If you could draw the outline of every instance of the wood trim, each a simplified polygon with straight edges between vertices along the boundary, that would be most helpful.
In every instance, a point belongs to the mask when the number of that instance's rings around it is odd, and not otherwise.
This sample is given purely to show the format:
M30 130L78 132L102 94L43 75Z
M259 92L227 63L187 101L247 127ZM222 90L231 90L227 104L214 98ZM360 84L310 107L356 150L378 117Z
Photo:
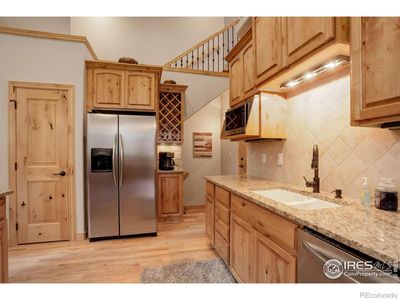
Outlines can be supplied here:
M11 34L16 35L33 37L49 39L67 41L84 43L94 59L97 60L98 58L86 37L82 36L55 33L40 31L24 29L0 26L0 33Z
M239 19L237 19L226 26L220 30L215 33L204 40L198 43L194 46L188 50L171 60L165 64L164 63L164 67L167 67L177 60L178 60L183 57L187 54L204 44L211 40L220 34L232 27L236 25L239 21Z
M234 59L252 40L252 29L250 28L246 33L237 43L226 56L225 59L228 63Z
M177 72L186 73L196 74L205 75L215 76L222 77L229 77L229 72L224 71L218 72L208 71L202 70L198 70L186 68L177 68L164 66L163 69L163 71Z
M44 83L24 82L10 81L9 84L9 188L15 192L10 197L9 214L10 218L9 237L9 245L13 246L17 245L17 233L16 229L17 217L17 200L16 171L14 167L16 160L16 111L14 107L14 103L10 100L16 100L15 92L16 88L47 89L55 89L67 91L71 102L69 106L68 115L68 131L67 135L68 143L68 173L70 174L68 182L68 187L70 196L69 211L70 216L69 223L69 231L70 241L76 241L76 210L75 179L75 125L74 121L75 109L75 93L73 85L63 84Z
M83 241L87 239L87 234L85 231L84 233L76 234L75 235L75 241Z
M160 79L163 68L163 67L155 65L139 64L118 63L118 62L103 60L98 60L92 61L86 60L85 63L87 68L98 68L103 69L122 70L138 72L151 72L158 73L159 79Z
M205 212L205 204L200 204L202 205L190 205L184 206L184 214L189 214L194 213Z

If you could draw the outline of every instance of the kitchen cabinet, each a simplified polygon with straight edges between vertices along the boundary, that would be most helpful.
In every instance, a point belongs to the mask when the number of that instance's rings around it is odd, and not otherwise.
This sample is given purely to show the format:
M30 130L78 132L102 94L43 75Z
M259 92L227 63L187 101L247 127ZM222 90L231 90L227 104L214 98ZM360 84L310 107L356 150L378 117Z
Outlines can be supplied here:
M100 110L122 110L145 111L156 111L158 99L158 85L161 75L162 67L143 65L137 65L122 63L118 63L103 61L86 61L86 103L87 111Z
M158 173L157 196L157 207L158 217L167 217L174 216L183 217L183 172L174 172L162 171Z
M400 17L355 17L351 19L351 42L352 46L351 51L351 123L355 126L380 126L385 123L391 127L391 122L396 122L400 121L400 71L399 64L400 42Z
M159 87L158 118L158 136L157 140L159 144L182 144L184 135L183 131L184 125L184 112L185 92L188 86L173 84L160 84Z
M324 44L335 38L335 17L285 17L282 18L284 37L285 35L285 41L283 57L286 65L290 65L310 53Z
M255 51L255 83L258 90L269 92L281 93L285 95L300 87L300 85L288 90L284 84L311 69L328 62L340 56L349 56L350 51L349 42L349 17L253 17L252 21L253 35L253 44ZM313 82L318 79L316 77Z
M225 189L206 181L206 231L208 236L214 235L214 248L229 267L232 273L239 282L249 283L253 282L262 283L292 283L296 281L297 233L298 225L243 198ZM207 208L211 203L212 196L214 201L214 210ZM211 226L210 217L214 213L214 222ZM213 235L210 231L214 231Z
M252 22L254 30L253 41L255 49L255 70L256 82L257 84L264 81L274 75L281 70L283 66L282 55L283 42L282 37L282 18L276 17L254 17Z
M252 39L252 32L250 29L234 47L226 57L227 62L229 63L230 77L230 108L253 96L255 92L254 67L254 49Z
M206 233L212 245L214 245L214 218L215 220L214 213L214 191L215 187L214 184L210 183L211 182L206 181L206 205L205 203L206 210L205 214L206 222L205 227L206 225Z
M230 267L232 272L235 276L241 282L247 283L251 282L252 274L252 240L253 229L249 224L234 214L232 214L231 234L230 263Z

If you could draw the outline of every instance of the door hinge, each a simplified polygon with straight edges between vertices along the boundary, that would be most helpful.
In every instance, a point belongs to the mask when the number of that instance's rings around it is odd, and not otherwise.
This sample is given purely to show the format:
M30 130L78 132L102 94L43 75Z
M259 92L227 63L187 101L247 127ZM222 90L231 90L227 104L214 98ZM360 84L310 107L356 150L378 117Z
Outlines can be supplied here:
M14 99L13 99L9 101L14 103L14 108L17 109L17 101Z
M19 226L17 221L16 226L16 231L20 230L19 229Z
M16 161L15 163L15 170L17 170L17 166L18 168Z

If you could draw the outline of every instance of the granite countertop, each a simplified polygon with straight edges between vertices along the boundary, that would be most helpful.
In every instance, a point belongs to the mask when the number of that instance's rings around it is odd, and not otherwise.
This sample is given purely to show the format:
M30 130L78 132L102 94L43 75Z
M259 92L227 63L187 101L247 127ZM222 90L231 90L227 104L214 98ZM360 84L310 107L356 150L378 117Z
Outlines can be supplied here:
M177 167L176 167L172 170L163 170L157 169L157 172L160 173L182 173L186 172L183 168Z
M7 191L5 192L0 192L0 200L13 193L13 191Z
M345 197L341 199L337 199L331 194L322 192L318 194L311 193L308 188L304 188L282 183L270 181L250 176L205 176L207 180L232 192L250 201L302 226L310 228L318 232L374 258L390 264L400 259L400 212L390 212L379 210L373 207L363 207L358 199L353 199ZM341 207L311 210L302 210L291 207L269 199L254 193L254 190L267 189L273 188L279 188L305 194L341 205Z

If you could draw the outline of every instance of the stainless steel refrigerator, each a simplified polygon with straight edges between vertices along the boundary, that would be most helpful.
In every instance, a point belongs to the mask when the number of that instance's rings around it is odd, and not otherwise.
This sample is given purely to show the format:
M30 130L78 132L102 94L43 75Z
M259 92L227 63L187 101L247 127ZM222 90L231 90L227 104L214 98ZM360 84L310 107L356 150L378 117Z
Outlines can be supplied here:
M156 121L154 115L132 115L122 114L88 113L87 118L87 139L86 143L87 153L86 165L87 177L88 235L90 240L107 237L124 236L157 232L155 189L156 183Z

